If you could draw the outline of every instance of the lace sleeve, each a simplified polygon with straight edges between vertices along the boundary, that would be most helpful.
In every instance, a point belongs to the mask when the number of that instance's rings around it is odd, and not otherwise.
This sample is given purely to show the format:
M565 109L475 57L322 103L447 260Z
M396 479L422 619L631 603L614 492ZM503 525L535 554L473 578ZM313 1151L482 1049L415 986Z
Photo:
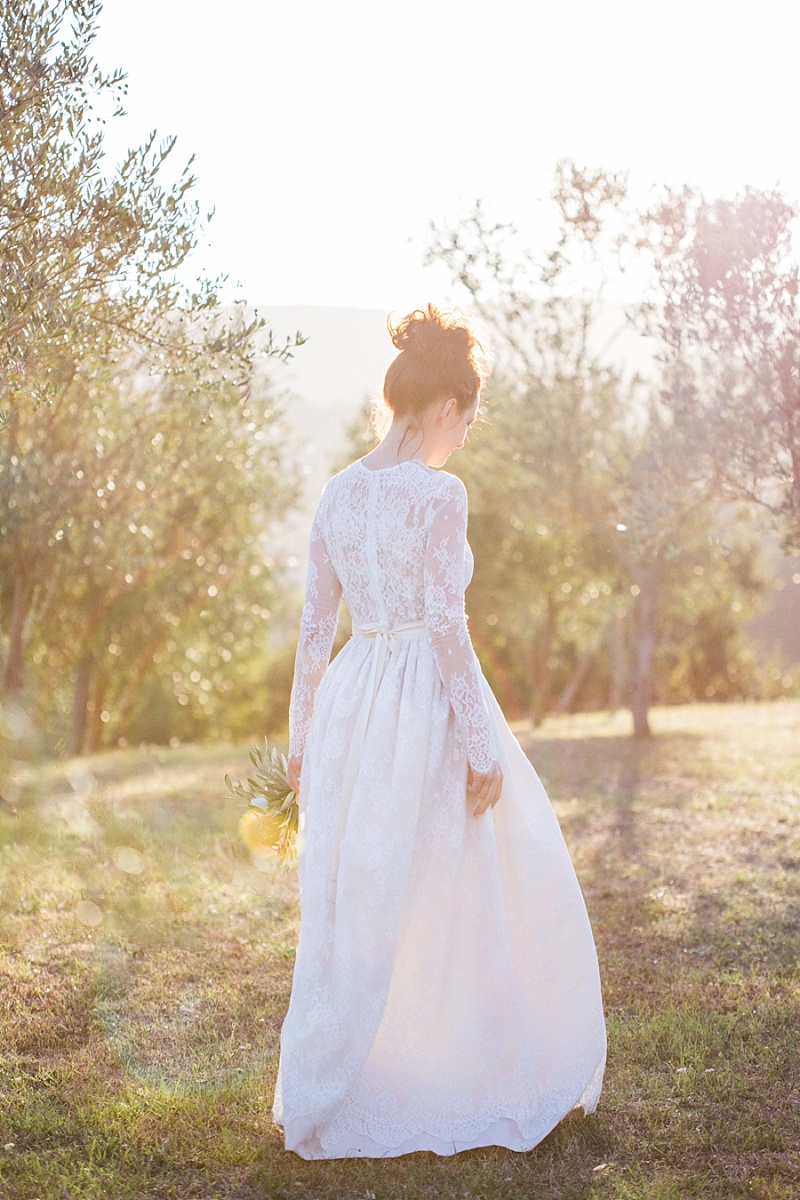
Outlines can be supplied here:
M342 592L342 587L328 553L320 521L319 507L312 525L305 597L295 660L294 674L289 707L289 755L301 755L304 751L317 689L328 665L337 625Z
M455 490L436 513L431 524L426 551L424 576L425 596L425 621L445 689L465 737L469 762L476 771L488 772L498 761L489 715L480 689L479 668L468 630L464 601L465 585L465 550L468 506L466 489L458 477L453 477Z

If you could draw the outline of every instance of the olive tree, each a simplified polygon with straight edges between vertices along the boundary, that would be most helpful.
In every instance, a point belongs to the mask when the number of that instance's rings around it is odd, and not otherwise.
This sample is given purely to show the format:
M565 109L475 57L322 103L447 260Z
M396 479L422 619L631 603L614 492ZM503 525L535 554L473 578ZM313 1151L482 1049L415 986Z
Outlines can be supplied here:
M75 405L90 401L109 372L181 378L176 395L191 395L193 408L182 419L193 420L224 399L234 405L249 395L258 358L290 355L290 340L279 346L261 318L241 305L223 309L219 302L219 280L200 279L192 288L178 281L177 272L195 246L200 232L200 212L192 196L191 160L170 184L163 181L174 151L175 138L157 143L155 132L114 170L104 163L104 113L119 117L126 83L121 72L103 73L90 54L102 5L96 0L10 0L0 3L0 401L6 427L0 473L3 524L0 533L0 620L5 632L4 688L13 693L21 687L24 636L31 619L31 606L53 533L47 506L56 510L64 494L85 492L86 475L74 477L75 455L89 451L101 460L102 450L80 449L80 438L91 423L75 418ZM130 386L129 402L138 405L137 387ZM95 437L100 443L111 434L100 426Z
M126 84L121 71L106 73L93 61L92 46L102 6L97 0L0 0L0 647L6 700L41 682L39 668L46 660L73 674L73 746L86 743L86 714L98 708L91 696L121 683L120 671L104 686L101 651L121 623L131 632L130 679L135 677L165 611L190 612L201 587L201 574L224 553L231 580L242 565L232 539L241 534L248 571L254 564L258 513L267 527L292 503L292 483L262 373L265 360L288 357L303 336L277 341L256 311L219 303L223 278L182 282L202 228L191 161L175 168L175 138L159 140L155 131L116 166L106 162L103 127L121 115ZM217 549L191 556L192 537L210 540Z
M265 327L258 315L229 327L220 317L218 297L222 279L201 279L191 287L179 282L177 272L196 245L201 229L198 201L192 199L192 159L176 172L173 166L176 138L158 139L155 131L113 170L106 164L103 133L106 120L121 116L126 84L121 70L106 74L93 60L91 50L101 10L100 0L0 0L0 406L8 418L17 406L53 402L83 362L126 355L132 343L149 350L159 371L181 371L201 360L205 369L196 386L231 376L245 389L256 350L254 335ZM267 334L266 353L287 355L290 342L278 345Z
M673 356L690 357L701 369L705 386L691 397L699 412L698 425L711 466L726 495L752 501L772 512L784 532L784 549L800 549L800 259L796 244L798 208L777 190L763 191L748 187L735 197L707 200L697 188L666 189L641 216L642 232L635 244L652 258L655 291L643 315ZM679 418L686 413L676 406Z
M587 281L585 248L599 238L625 198L625 178L601 172L582 172L563 162L557 169L553 196L560 215L559 236L542 256L516 247L513 227L489 220L480 204L454 227L433 229L428 257L445 262L495 339L501 392L498 407L507 407L507 437L496 440L494 467L479 472L484 479L502 476L509 500L508 523L519 522L518 542L538 526L559 531L568 543L560 563L587 573L584 581L561 578L557 559L547 565L565 592L538 627L546 632L559 611L565 621L582 596L609 593L608 612L594 621L601 639L614 628L620 604L634 597L630 617L635 641L626 694L632 711L634 736L649 736L648 710L654 691L654 670L666 587L680 587L681 568L688 570L697 540L709 526L715 490L690 429L673 420L665 395L686 386L677 368L665 374L658 386L644 386L639 379L627 383L604 360L594 333L603 306L603 280L599 272ZM551 656L552 635L535 636L532 623L530 637L540 661ZM512 550L522 563L530 550L520 544ZM492 505L478 490L478 507ZM515 538L507 532L504 540L513 546Z
M9 559L24 559L32 593L17 658L38 724L63 728L66 711L72 712L66 743L74 753L126 734L151 677L158 676L173 704L193 704L202 713L217 694L221 697L253 651L252 608L268 615L279 579L268 536L299 496L299 471L286 457L286 425L265 380L256 383L248 400L220 396L209 417L208 400L184 375L156 380L129 372L99 375L88 388L76 382L42 419L28 418L26 454L6 456L19 432L14 424L0 456L10 487L0 546ZM26 477L30 466L47 481L44 490L31 489Z

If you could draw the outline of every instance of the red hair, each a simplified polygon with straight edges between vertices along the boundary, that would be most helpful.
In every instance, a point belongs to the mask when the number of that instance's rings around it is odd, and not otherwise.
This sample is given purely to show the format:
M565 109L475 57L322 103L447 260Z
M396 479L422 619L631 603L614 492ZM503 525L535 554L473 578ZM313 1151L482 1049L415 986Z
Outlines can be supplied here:
M470 407L491 370L484 349L465 317L458 313L445 313L429 303L426 309L415 309L396 324L389 318L387 325L392 341L400 352L390 365L385 377L383 392L386 403L395 415L420 417L431 402L452 396L457 400L460 413Z

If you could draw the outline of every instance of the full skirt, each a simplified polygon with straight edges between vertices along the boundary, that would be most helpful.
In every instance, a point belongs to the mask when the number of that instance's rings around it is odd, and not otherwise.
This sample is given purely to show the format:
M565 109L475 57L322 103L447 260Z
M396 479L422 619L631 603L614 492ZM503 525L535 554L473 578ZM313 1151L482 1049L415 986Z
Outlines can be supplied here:
M544 786L518 743L482 673L481 686L496 736L505 783L498 804L476 819L466 798L467 753L427 638L408 639L385 657L352 789L343 788L348 751L369 680L373 641L353 638L329 665L317 694L302 767L298 864L301 918L290 1005L281 1032L279 1065L273 1110L288 1149L307 1159L394 1156L422 1149L445 1155L480 1146L499 1145L522 1151L532 1148L573 1108L595 1109L605 1066L606 1039L596 950L581 890Z

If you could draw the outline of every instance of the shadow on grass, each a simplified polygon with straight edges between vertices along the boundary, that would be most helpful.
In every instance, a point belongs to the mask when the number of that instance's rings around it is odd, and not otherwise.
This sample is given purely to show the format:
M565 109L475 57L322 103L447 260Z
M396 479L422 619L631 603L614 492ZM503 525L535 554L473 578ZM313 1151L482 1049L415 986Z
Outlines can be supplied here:
M673 824L682 824L698 790L698 771L687 774L685 765L696 759L700 734L666 733L642 742L625 735L581 736L571 739L541 737L520 739L551 799L574 860L594 929L611 1004L622 1002L615 980L615 955L637 961L637 971L631 976L626 966L626 986L638 987L659 963L652 946L658 943L661 911L651 892L664 877L666 861L663 844L663 830Z

